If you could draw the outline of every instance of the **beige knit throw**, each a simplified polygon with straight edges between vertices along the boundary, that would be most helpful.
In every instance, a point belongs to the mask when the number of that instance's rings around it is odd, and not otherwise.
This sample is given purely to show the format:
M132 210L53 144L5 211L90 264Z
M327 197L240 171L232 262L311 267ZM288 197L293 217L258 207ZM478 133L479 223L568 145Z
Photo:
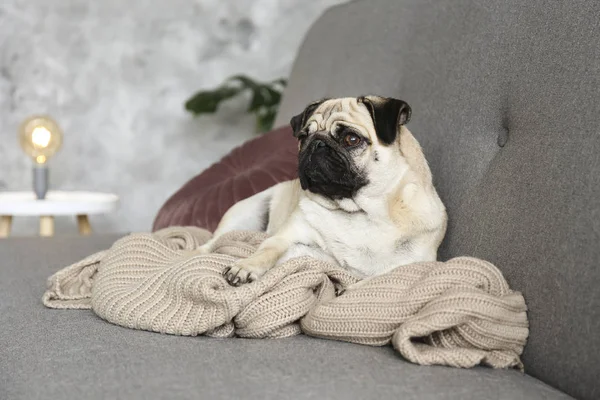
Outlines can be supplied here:
M211 236L210 232L197 228L176 226L153 233L132 234L119 240L108 250L95 254L59 271L50 278L42 301L49 308L90 309L109 322L126 327L179 335L205 335L221 337L278 338L304 333L313 336L377 346L391 343L402 356L416 364L438 364L465 368L483 364L498 368L515 367L523 369L520 357L528 335L528 326L525 301L521 294L510 290L500 271L490 263L474 258L462 257L443 262L423 262L399 267L387 274L361 281L340 267L310 258L293 259L271 270L258 281L238 287L231 287L222 276L223 270L237 259L251 254L266 236L260 232L233 232L220 238L213 254L201 255L194 251Z

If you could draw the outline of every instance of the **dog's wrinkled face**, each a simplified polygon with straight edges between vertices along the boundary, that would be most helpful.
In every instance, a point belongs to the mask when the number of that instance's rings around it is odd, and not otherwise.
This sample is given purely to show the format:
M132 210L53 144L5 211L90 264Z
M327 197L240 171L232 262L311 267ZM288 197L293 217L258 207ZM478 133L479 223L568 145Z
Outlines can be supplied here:
M371 184L382 184L386 174L385 169L396 159L401 157L396 144L400 127L410 120L411 109L406 102L397 99L374 96L365 96L357 98L347 98L327 99L310 104L302 113L292 118L291 123L295 136L299 141L299 177L302 188L334 200L351 198L362 188Z

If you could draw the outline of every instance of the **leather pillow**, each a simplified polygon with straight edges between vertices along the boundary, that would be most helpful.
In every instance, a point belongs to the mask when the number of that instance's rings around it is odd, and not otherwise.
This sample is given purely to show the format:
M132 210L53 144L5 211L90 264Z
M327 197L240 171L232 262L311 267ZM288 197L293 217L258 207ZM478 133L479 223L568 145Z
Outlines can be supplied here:
M285 126L255 138L234 149L225 157L189 181L166 201L158 213L153 226L154 231L170 226L197 226L214 231L223 215L233 204L280 182L297 178L297 142L293 137L291 127Z

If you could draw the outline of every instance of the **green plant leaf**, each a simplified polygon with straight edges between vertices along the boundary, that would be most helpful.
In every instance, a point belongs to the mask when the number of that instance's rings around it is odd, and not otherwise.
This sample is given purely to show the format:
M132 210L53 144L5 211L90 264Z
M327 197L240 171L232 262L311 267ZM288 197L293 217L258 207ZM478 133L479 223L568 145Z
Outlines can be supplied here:
M264 133L270 131L273 127L273 126L277 112L278 107L265 107L267 108L262 108L257 111L256 116L257 120L256 121L256 129L257 133Z
M268 94L265 90L263 85L255 87L252 93L252 97L249 105L247 111L249 112L253 112L257 111L260 107L264 106L267 99Z
M237 75L229 78L221 85L215 89L209 90L199 91L186 101L185 106L186 109L196 115L216 112L221 102L233 97L248 89L251 93L251 99L246 112L255 114L256 118L256 129L258 133L262 133L271 130L278 110L282 95L282 90L287 84L287 80L283 78L277 79L268 83L260 83L245 75Z
M280 91L267 86L265 89L268 91L269 95L269 99L266 103L266 105L271 106L278 106L281 101L282 92Z
M281 99L281 92L267 85L261 85L253 91L252 99L248 108L248 112L253 112L257 110L261 107L269 107L276 106L280 103Z
M256 87L253 91L252 89L252 95L251 100L248 106L247 111L249 113L257 111L264 103L264 99L261 88L260 87Z
M201 91L192 96L185 104L186 109L194 114L212 113L216 112L220 103L225 100L234 97L245 89L241 88L222 86L214 90Z

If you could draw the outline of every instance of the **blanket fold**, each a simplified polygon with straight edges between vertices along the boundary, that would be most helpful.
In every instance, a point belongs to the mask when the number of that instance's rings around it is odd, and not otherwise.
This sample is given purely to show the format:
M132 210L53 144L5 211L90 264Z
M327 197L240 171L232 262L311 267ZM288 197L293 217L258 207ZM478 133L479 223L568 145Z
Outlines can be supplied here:
M524 369L520 359L528 334L528 325L525 302L521 294L510 290L500 271L490 263L475 258L461 257L444 262L425 262L401 266L383 275L362 280L336 265L306 257L290 260L271 270L257 281L238 287L231 287L222 275L224 270L239 258L248 257L266 237L262 232L232 232L220 238L211 254L199 254L196 249L211 237L210 231L192 227L174 227L151 233L132 234L117 241L110 249L97 253L59 271L48 279L48 289L43 297L44 304L51 308L91 309L104 320L126 327L178 335L205 335L219 337L278 338L304 333L312 336L377 346L391 344L407 360L420 364L436 364L467 368L482 364L498 368L514 367Z

